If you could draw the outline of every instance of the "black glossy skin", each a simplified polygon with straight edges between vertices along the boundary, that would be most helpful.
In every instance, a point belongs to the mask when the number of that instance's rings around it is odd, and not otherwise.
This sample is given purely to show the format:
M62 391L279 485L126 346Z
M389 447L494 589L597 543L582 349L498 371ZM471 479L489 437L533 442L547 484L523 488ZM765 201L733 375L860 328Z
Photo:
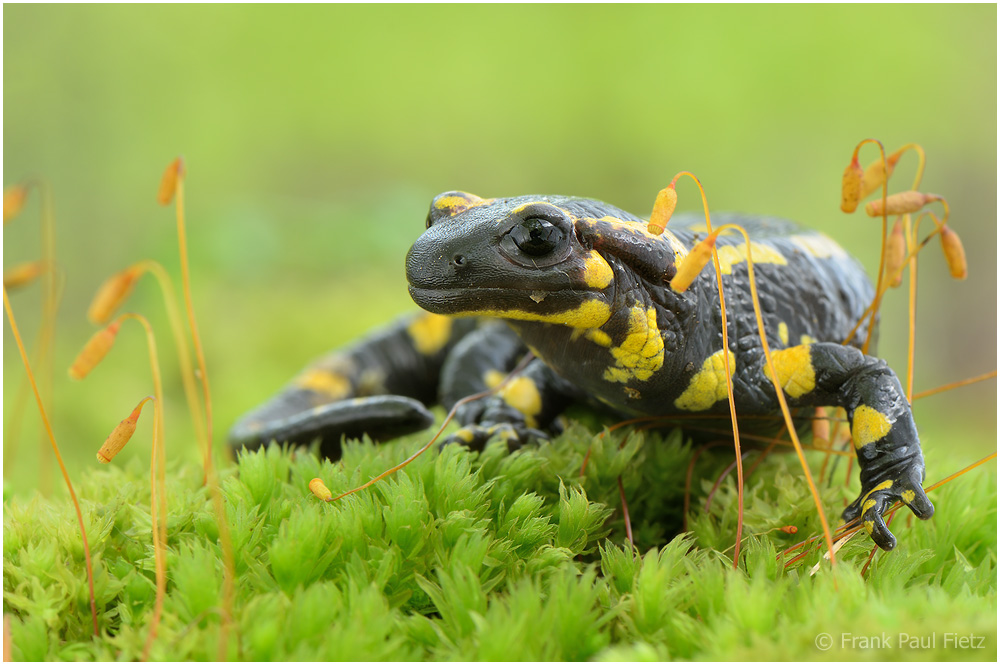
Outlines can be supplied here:
M560 412L574 400L598 401L620 414L637 415L729 412L721 364L702 371L711 355L721 361L722 339L718 290L713 269L707 267L683 294L668 287L682 257L705 233L700 217L675 217L662 237L648 234L643 220L596 200L537 195L487 201L458 191L436 196L427 219L428 228L407 254L406 267L412 299L429 312L463 318L426 318L427 325L446 326L422 352L411 318L348 350L328 357L306 372L325 386L324 372L350 383L349 391L303 389L302 379L236 425L230 437L236 445L321 438L325 455L337 456L341 434L362 431L381 439L430 422L421 403L441 402L446 406L490 385L489 372L508 372L530 347L536 358L525 368L517 388L465 406L457 416L464 427L450 440L478 446L496 434L514 444L546 436ZM872 299L873 289L862 268L828 238L782 220L721 214L713 224L739 223L751 234L758 291L770 348L784 363L778 370L790 406L843 406L854 428L863 493L844 513L845 520L860 515L876 543L888 550L896 544L881 515L899 497L925 520L934 512L922 489L923 462L912 414L896 377L884 362L841 344ZM722 280L727 308L735 406L738 414L773 414L779 409L773 385L764 371L765 362L750 301L743 237L723 234L716 245L728 269ZM506 319L509 326L478 323L466 315ZM858 345L868 331L862 326L851 342Z

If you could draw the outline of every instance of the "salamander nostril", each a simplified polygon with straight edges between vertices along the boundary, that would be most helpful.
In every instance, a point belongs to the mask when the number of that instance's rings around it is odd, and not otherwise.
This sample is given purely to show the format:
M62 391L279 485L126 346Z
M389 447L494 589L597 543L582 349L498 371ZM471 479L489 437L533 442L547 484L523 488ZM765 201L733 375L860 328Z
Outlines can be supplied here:
M451 265L456 268L462 268L467 266L468 262L465 256L460 254L457 254L452 257L451 261Z

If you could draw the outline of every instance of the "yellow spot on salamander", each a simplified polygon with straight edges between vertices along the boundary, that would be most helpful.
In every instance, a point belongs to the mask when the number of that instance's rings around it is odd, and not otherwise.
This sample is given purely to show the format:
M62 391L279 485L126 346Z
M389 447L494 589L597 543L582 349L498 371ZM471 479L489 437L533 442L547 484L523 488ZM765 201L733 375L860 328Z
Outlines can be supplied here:
M784 322L780 322L778 327L778 331L779 337L784 345L788 346L789 338L789 333L787 324Z
M614 275L610 266L607 262L598 252L591 250L584 260L584 281L588 287L599 289L604 289L612 282Z
M631 379L647 380L662 367L664 358L664 346L660 331L657 325L655 308L636 305L630 310L626 336L620 345L609 350L616 362L616 366L607 368L604 374L605 380L624 383Z
M862 513L866 512L872 508L877 504L876 500L872 499L868 499L868 500L864 502L862 509Z
M859 449L866 445L876 442L888 434L891 429L892 425L886 415L866 405L860 405L854 412L852 427L852 435L855 447Z
M645 223L625 220L610 216L605 216L599 219L587 217L574 218L575 222L595 227L599 222L607 224L617 231L625 231L636 236L637 241L645 243L653 242L658 243L666 242L675 256L675 261L679 262L687 255L689 251L679 239L667 228L661 235L654 235L647 230Z
M486 371L483 377L483 381L488 389L493 389L501 383L506 376L504 372L494 369Z
M789 238L791 242L806 252L818 258L842 257L847 255L845 251L833 240L824 234L819 233L804 235L794 235Z
M734 265L747 261L747 249L746 244L733 245L717 246L717 248L722 274L731 274ZM766 264L787 265L787 260L778 250L758 242L751 241L751 254L755 264Z
M453 436L466 444L471 444L474 439L474 433L470 429L466 428L462 428L454 432Z
M816 343L816 339L807 334L803 334L800 338L800 343L803 345L807 345L811 344Z
M294 383L298 387L320 393L334 400L343 399L351 392L351 383L349 379L337 373L319 369L308 370L297 378Z
M537 426L537 416L541 411L542 405L541 396L536 385L532 379L522 376L517 376L500 391L501 396L507 404L524 414L527 425L532 428Z
M862 500L863 505L867 502L871 494L877 491L887 490L891 488L893 484L893 480L886 480L881 483L865 494Z
M874 520L864 520L864 527L866 531L870 536L873 534L874 526Z
M796 346L788 349L774 351L771 355L778 377L778 382L786 394L794 399L815 390L815 371L811 361L810 352L808 346ZM767 378L771 379L770 367L765 364L764 373Z
M598 345L606 348L610 348L612 341L611 336L601 330L596 329L592 330L588 330L585 335L586 338Z
M900 493L900 497L905 504L911 504L915 498L915 490L905 490Z
M715 403L728 397L727 382L723 353L721 349L707 358L700 369L692 378L686 390L673 402L676 408L688 411L702 411L711 408ZM731 351L727 351L729 359L729 377L734 373L736 361L735 356Z
M435 202L435 207L440 210L447 210L452 217L472 208L493 203L495 199L484 199L472 194L464 193L464 195L441 196Z
M452 322L451 317L428 313L418 317L407 327L407 331L413 340L415 348L423 355L432 355L444 347L450 337Z
M548 207L557 210L568 217L573 217L568 211L561 207L546 201L530 201L519 206L513 210L512 210L510 214L518 214L531 207L542 206Z
M577 328L591 329L600 327L610 319L611 310L607 303L597 299L588 299L576 307L561 312L547 313L539 313L516 309L504 310L479 310L460 313L454 316L468 316L472 315L487 316L517 320L522 320L561 324Z

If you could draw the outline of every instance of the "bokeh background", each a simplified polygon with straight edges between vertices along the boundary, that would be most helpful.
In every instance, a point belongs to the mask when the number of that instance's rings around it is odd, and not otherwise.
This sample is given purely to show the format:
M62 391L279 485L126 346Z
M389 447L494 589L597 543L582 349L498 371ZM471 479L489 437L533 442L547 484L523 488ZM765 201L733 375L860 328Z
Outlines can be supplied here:
M413 307L406 292L401 263L435 193L457 188L487 196L559 193L597 197L644 215L675 172L690 169L704 181L712 208L781 215L822 229L862 259L873 275L877 267L879 222L838 211L840 175L859 139L877 136L891 149L918 141L929 153L924 189L946 195L969 255L970 277L964 284L950 280L935 242L920 265L917 391L996 369L997 10L995 5L910 6L54 6L4 5L4 185L37 175L51 183L58 232L57 257L66 277L55 350L54 423L72 475L86 474L105 435L152 389L142 334L129 323L108 359L83 383L70 382L64 371L93 330L84 317L90 298L105 277L142 258L159 259L179 281L173 212L154 202L161 171L179 153L187 160L187 215L196 302L213 391L218 446L232 420L276 390L308 360ZM995 381L916 402L915 409L924 444L943 464L927 471L933 481L996 448ZM4 493L58 486L54 469L39 469L39 422L31 402L16 437L8 431L23 371L7 326L4 330ZM148 315L158 330L167 389L167 436L171 457L197 457L156 283L146 277L128 307ZM4 229L4 267L39 256L39 201L35 194L19 218ZM902 372L905 367L905 293L893 291L884 311L880 353ZM40 293L37 284L10 295L28 341L37 335ZM151 419L148 415L124 457L146 461ZM897 171L894 188L908 189L917 161L908 153ZM681 186L681 208L700 209L696 189Z

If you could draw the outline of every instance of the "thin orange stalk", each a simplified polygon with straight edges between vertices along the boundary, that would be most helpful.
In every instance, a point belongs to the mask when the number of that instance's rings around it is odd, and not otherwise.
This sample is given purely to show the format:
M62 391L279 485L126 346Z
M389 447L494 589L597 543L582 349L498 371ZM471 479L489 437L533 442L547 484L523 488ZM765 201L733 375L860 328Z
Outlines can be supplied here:
M144 648L142 660L147 660L149 651L156 635L166 591L167 501L165 483L165 448L162 381L155 338L152 328L147 319L140 314L129 312L117 316L116 321L135 320L143 327L146 335L150 366L154 387L154 429L150 469L152 535L153 539L156 581L156 597L150 631Z
M55 234L53 205L51 189L45 180L37 180L41 196L41 256L45 269L42 275L42 286L43 298L38 357L38 377L42 399L52 409L53 373L53 365L52 361L54 344L57 302L55 275ZM48 493L51 480L51 459L48 454L48 449L42 446L43 453L40 468L42 482L41 486L43 493Z
M742 235L747 246L747 266L752 302L762 347L775 391L789 435L794 446L816 506L824 532L832 568L836 567L832 537L821 499L804 455L803 447L798 437L771 354L766 334L756 287L751 245L747 232L740 225L728 224L719 229L720 232L728 228L734 229Z
M720 303L722 330L722 352L733 433L733 439L737 468L738 500L738 512L736 542L733 560L734 569L738 567L740 549L739 544L741 540L743 525L744 499L744 479L739 431L734 399L732 380L732 370L729 357L730 353L728 339L728 324L723 289L721 265L716 246L712 246L712 257L716 275ZM671 186L682 176L686 175L692 179L698 187L702 199L707 231L710 236L713 232L707 198L699 179L690 172L683 171L674 176Z
M908 327L907 375L906 394L907 400L912 406L913 398L913 390L915 357L917 276L918 264L915 252L909 262ZM911 229L911 222L909 214L904 216L905 228L904 232L908 248L911 252L916 249L917 233L920 219Z
M94 635L99 635L93 575L89 544L86 533L81 508L59 450L40 392L34 378L25 348L5 289L3 289L3 296L4 308L23 363L36 399L37 405L51 446L70 494L77 516L83 543L88 580Z
M362 485L344 492L334 497L324 500L328 502L336 502L345 497L363 490L386 477L405 467L429 449L438 439L457 412L458 408L465 404L481 399L496 393L502 389L517 375L526 367L528 362L534 357L529 352L515 368L497 385L485 391L464 397L455 403L434 435L427 443L402 462L391 468L381 473Z
M22 421L29 393L28 375L24 374L19 381L16 395L10 417L4 420L4 444L3 448L4 466L4 477L7 477L7 470L13 468L15 457L19 447ZM35 365L41 362L41 356L44 339L44 330L41 326L37 332L33 354ZM62 295L63 288L65 281L65 276L57 265L53 269L58 279L56 296L57 308ZM42 454L46 459L50 454L47 445L42 450Z
M888 224L888 217L884 211L882 215L882 235L878 273L876 288L876 295L873 301L866 338L862 346L862 352L867 354L874 331L875 319L883 291L882 286L885 279L884 273L887 256ZM888 196L888 176L882 184L882 200L883 210L885 209ZM879 148L884 166L888 169L884 147L881 142L875 141Z
M622 508L623 517L628 543L634 548L635 546L627 502L621 475L619 475L617 481Z
M960 387L997 377L997 369L985 374L943 385L936 388L926 390L914 395L913 400L919 399Z
M205 483L209 488L219 528L219 534L225 569L222 597L223 605L223 615L217 659L224 660L228 643L229 626L232 620L232 611L235 580L235 561L223 502L215 473L212 453L213 437L212 408L209 381L202 342L199 333L192 300L190 284L190 273L187 248L184 209L184 169L183 164L179 158L168 169L175 169L175 181L173 194L176 198L175 205L180 263L185 304L200 375L205 409L204 415L206 443L203 462ZM166 205L171 198L164 190L161 182L160 203Z
M211 472L213 465L211 450L213 439L212 414L210 390L206 364L192 301L190 283L190 273L187 248L184 209L184 183L183 170L181 169L177 177L175 194L176 198L175 210L176 212L178 240L184 298L196 356L198 364L205 408L205 427L207 439L209 446L205 452L204 463L206 475Z

